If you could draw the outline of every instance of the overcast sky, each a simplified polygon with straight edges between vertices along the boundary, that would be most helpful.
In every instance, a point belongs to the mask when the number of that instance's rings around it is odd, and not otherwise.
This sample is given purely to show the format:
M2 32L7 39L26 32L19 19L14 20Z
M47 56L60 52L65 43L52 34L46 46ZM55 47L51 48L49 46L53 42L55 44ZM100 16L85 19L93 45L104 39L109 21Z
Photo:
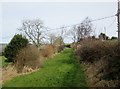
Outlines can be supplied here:
M6 2L2 3L1 11L2 10L2 32L2 40L0 40L0 43L8 43L14 35L16 33L18 33L17 28L21 27L22 23L23 20L28 19L40 19L43 21L44 25L49 27L52 28L58 28L64 25L66 25L65 26L79 23L87 17L87 16L91 18L92 19L96 19L104 17L113 15L117 13L117 2L25 2ZM113 18L106 19L99 21L93 22L94 27L96 28L95 31L96 35L100 34L100 32L105 32L104 28L106 28L106 34L111 37L112 36L117 36L117 21L116 17L111 17ZM71 40L67 38L65 40L66 42L70 42ZM58 30L56 30L55 33L58 34Z

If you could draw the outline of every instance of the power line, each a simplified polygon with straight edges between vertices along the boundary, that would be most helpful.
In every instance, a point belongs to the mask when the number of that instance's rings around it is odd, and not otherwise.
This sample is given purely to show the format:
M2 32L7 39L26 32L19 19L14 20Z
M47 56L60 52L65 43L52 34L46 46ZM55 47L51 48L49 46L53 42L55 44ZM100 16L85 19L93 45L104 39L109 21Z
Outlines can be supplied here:
M113 21L107 28L109 28L113 25L116 20L116 17Z
M97 19L91 20L91 22L97 21L105 19L111 18L115 16L116 16L116 14L114 15L105 17Z
M77 24L69 25L57 28L55 28L53 29L47 26L43 26L43 28L44 28L48 31L51 31L60 29L61 31L62 28L66 28L78 25L82 24L80 23ZM92 22L98 21L106 19L111 18L117 15L116 13L115 15L113 15L109 16L96 19L89 21ZM7 39L11 37L12 36L8 36L6 37L2 37L2 39ZM112 25L114 23L113 21ZM111 26L111 25L110 24L110 26ZM50 30L48 30L48 29L49 29Z
M117 14L109 16L96 19L89 21L91 22L98 21L110 18L117 16L115 15ZM46 26L47 27L43 27L48 29L50 29L46 31L50 31L58 29L62 29L62 27L58 28L55 28L53 29ZM80 23L76 24L70 25L67 26L64 26L64 28L70 27L82 24Z

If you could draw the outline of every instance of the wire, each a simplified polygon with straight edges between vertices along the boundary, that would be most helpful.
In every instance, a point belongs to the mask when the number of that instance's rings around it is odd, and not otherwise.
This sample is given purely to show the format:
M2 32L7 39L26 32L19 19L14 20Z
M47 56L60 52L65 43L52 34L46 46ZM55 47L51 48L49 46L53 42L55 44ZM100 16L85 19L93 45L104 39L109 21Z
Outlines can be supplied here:
M91 22L98 21L106 19L111 18L115 16L116 16L116 14L114 15L109 16L96 19L89 21ZM58 29L62 29L62 27L58 28L54 28L54 29L47 27L43 27L48 29L50 29L46 31L50 31ZM64 26L64 28L75 26L80 24L79 22L78 24L68 25L69 26Z
M91 20L91 22L97 21L110 18L116 16L116 14L114 15L105 17L97 19Z
M62 28L66 28L78 25L80 25L80 23L77 24L69 25L57 28L55 28L53 29L47 26L43 26L43 29L44 27L47 31L59 30L60 29L61 31ZM115 13L115 15L104 17L92 20L90 22L98 21L106 19L111 18L117 15ZM11 37L11 36L7 37L2 37L2 39L7 39ZM114 22L110 25L111 26ZM48 29L49 29L50 30L48 30Z
M116 20L116 17L113 21L107 28L109 28L113 25Z

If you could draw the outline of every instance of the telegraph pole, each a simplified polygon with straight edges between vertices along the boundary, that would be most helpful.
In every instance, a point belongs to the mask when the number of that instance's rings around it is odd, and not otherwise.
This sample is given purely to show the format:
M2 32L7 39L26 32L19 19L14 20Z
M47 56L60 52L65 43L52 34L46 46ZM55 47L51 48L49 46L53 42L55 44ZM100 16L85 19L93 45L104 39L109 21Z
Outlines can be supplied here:
M118 9L117 13L118 25L118 41L120 41L120 1L118 0Z

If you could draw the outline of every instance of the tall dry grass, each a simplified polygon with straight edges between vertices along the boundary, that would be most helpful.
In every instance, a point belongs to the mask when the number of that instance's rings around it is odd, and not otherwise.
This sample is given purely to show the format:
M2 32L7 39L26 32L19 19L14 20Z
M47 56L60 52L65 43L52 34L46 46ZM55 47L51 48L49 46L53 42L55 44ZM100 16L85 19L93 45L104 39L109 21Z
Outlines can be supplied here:
M49 58L50 57L55 53L54 46L52 45L44 45L44 47L43 47L39 50L36 46L32 45L28 45L28 46L20 50L18 54L17 54L15 59L16 61L15 65L17 69L18 72L27 72L35 70L33 69L37 69L41 67L42 67L42 62L45 58Z

